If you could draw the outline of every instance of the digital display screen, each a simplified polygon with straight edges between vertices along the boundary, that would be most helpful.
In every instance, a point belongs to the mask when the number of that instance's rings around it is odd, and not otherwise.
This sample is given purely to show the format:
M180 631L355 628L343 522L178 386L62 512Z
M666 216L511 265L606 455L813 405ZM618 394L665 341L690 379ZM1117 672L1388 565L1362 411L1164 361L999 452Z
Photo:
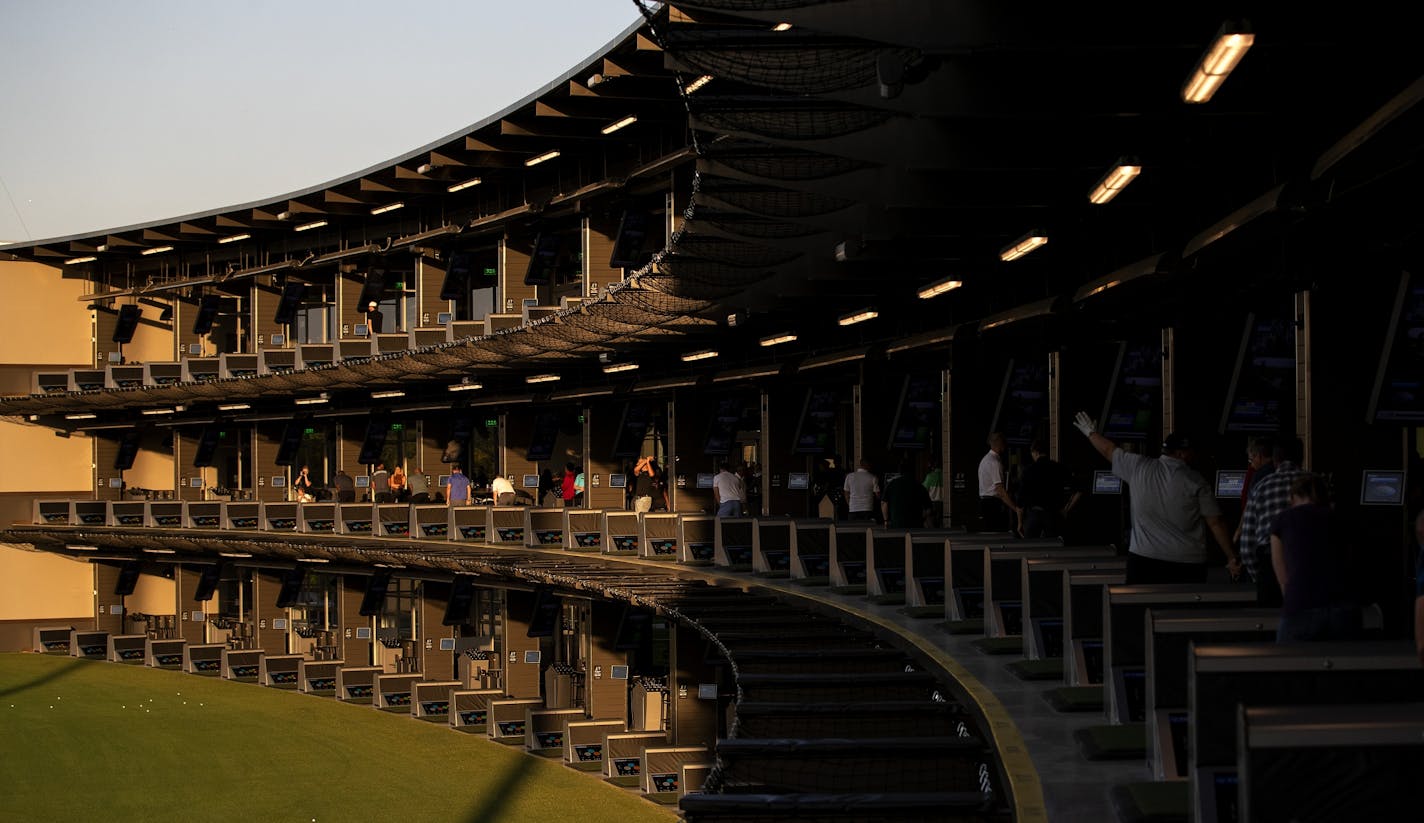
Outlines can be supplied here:
M1362 505L1402 505L1405 481L1405 472L1399 471L1365 470L1363 474L1361 500Z
M1108 471L1095 471L1093 481L1093 494L1121 494L1121 480L1115 475Z
M536 474L523 474L521 484L523 488L530 488L537 489L539 485L539 476Z
M1047 358L1033 361L1017 360L1010 361L991 431L1001 431L1010 445L1028 446L1040 430L1046 430L1048 413L1047 404L1049 383Z
M900 402L892 428L888 448L893 449L927 449L940 426L939 402L940 398L940 379L938 374L907 375L904 382ZM1043 390L1046 396L1046 372Z
M1161 407L1162 354L1160 345L1154 342L1137 341L1122 343L1110 393L1102 417L1102 433L1113 440L1145 440L1153 430L1157 412Z
M1245 486L1246 472L1242 470L1218 470L1216 477L1216 487L1215 496L1219 498L1240 498Z
M711 473L698 473L696 477L696 487L709 489L713 487L713 479L714 475Z
M1424 284L1417 276L1401 278L1400 287L1376 381L1371 405L1372 419L1379 421L1415 422L1424 421Z
M839 400L835 391L828 389L808 389L801 418L795 438L793 452L799 454L822 454L832 451L834 447L835 424Z
M787 477L787 490L807 490L809 487L809 473L789 473Z
M609 477L609 488L626 488L627 484L627 476L624 474L611 474Z
M1248 318L1221 430L1228 432L1281 431L1286 414L1294 406L1296 324L1288 306L1283 306L1268 313L1252 314Z

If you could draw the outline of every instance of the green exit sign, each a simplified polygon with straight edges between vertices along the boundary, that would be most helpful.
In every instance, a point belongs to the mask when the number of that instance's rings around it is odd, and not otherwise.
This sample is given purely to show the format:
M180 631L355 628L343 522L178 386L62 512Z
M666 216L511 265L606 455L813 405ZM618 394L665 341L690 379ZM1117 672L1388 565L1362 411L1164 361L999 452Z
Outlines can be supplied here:
M309 427L304 429L304 435L314 435L316 432L315 428Z
M390 431L401 431L405 428L403 423L394 423L390 425Z
M485 428L497 428L498 424L497 419L491 418L484 420Z
M485 267L483 270L483 275L487 277L493 277L497 276L497 268L493 267Z

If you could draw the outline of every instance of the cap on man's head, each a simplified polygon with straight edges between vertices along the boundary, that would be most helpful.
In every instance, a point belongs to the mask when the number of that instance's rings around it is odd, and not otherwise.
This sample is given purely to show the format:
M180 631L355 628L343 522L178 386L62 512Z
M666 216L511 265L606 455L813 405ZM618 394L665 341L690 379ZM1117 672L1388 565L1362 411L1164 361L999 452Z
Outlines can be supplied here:
M1162 447L1162 452L1170 452L1193 449L1195 446L1194 440L1187 434L1179 432L1172 432L1167 435L1163 442Z

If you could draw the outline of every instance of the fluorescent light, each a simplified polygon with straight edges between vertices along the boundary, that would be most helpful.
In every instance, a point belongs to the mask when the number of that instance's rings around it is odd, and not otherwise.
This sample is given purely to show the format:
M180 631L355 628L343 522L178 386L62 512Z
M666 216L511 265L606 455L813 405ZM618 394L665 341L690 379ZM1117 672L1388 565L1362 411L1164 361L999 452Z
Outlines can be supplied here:
M718 357L718 352L714 350L703 350L682 355L681 359L685 362L691 362Z
M231 558L250 558L253 556L249 553L241 552L220 552L220 556Z
M838 324L842 326L847 326L852 325L873 319L878 318L878 311L870 308L842 316L838 320Z
M297 398L294 401L296 405L309 405L324 404L328 402L329 398L322 394L322 396Z
M251 235L247 233L241 233L218 239L218 244L226 244L240 241L250 239Z
M526 377L526 382L532 384L536 383L553 382L561 380L561 375L550 373L546 374L533 375Z
M919 290L917 294L920 299L929 299L959 288L963 286L963 281L951 277L934 282Z
M74 551L98 551L98 547L91 545L67 544L66 549Z
M416 169L417 173L423 175L429 174L439 169L441 167L436 164L430 163L424 163Z
M109 245L107 244L101 244L96 247L96 251L101 252L106 252L110 250Z
M447 386L447 390L452 392L477 390L482 388L482 384L476 382L462 383L458 384L452 384Z
M714 79L711 75L702 75L688 84L685 90L687 94L692 94L704 87Z
M777 32L782 32L790 30L793 27L791 23L787 22L781 22L773 27L772 31Z
M67 420L72 420L95 419L98 415L91 413L74 413L70 414L67 414L63 417Z
M221 411L236 411L247 410L251 408L250 404L246 403L232 403L230 404L221 404L217 407Z
M446 192L453 193L458 192L481 184L482 179L478 177L448 186Z
M143 548L142 551L146 553L161 554L176 554L176 551L172 549L154 548Z
M323 558L297 558L297 562L323 564L331 562L327 559Z
M1229 24L1221 29L1212 45L1200 59L1182 89L1181 94L1183 101L1189 103L1204 103L1209 101L1227 77L1234 69L1254 42L1254 34L1247 32L1231 32Z
M172 414L176 411L172 408L159 408L155 409L145 409L141 411L141 414L151 416Z
M773 335L761 338L759 342L761 346L766 347L777 345L797 340L797 335L787 332Z
M556 158L560 156L560 150L552 150L526 160L525 164L527 168Z
M384 399L404 397L405 396L405 392L401 390L387 390L385 391L378 391L371 394L372 399Z
M147 256L174 251L174 247L170 245L165 245L142 250L140 255Z
M76 265L84 263L93 262L97 260L97 257L93 256L83 256L69 259L64 262L64 265Z
M604 373L616 373L636 370L639 368L639 364L632 362L611 364L603 367Z
M1029 233L1000 251L1000 259L1005 262L1016 260L1030 253L1048 242L1048 238L1044 235L1031 231Z
M633 124L637 121L637 117L633 115L629 115L605 127L601 130L601 134L608 135Z
M277 214L277 219L283 221L287 221L293 219L294 213L290 211L284 211Z
M294 230L299 232L306 231L322 227L328 225L328 221L324 220L318 220L300 225L294 227Z
M1094 204L1104 204L1110 201L1138 176L1141 171L1141 165L1128 158L1123 158L1099 180L1089 196L1090 202Z
M371 215L373 216L386 213L403 208L405 203L401 202L395 202L371 209Z

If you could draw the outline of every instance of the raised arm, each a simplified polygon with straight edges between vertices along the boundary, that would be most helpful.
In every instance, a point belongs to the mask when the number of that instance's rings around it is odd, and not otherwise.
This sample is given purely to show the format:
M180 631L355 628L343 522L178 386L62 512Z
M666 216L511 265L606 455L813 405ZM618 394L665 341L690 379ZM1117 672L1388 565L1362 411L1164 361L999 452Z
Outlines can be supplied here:
M1073 425L1086 437L1097 452L1105 459L1111 462L1113 452L1117 447L1114 442L1097 431L1097 422L1085 412L1079 411L1074 419Z

